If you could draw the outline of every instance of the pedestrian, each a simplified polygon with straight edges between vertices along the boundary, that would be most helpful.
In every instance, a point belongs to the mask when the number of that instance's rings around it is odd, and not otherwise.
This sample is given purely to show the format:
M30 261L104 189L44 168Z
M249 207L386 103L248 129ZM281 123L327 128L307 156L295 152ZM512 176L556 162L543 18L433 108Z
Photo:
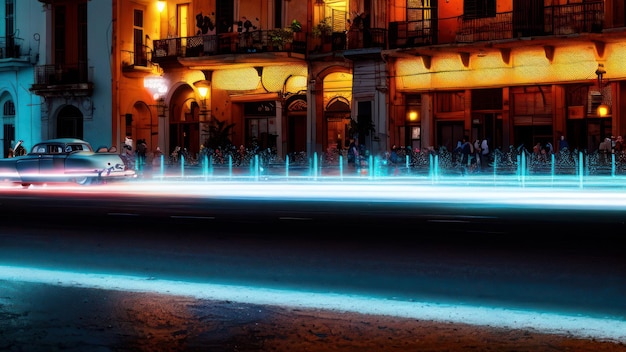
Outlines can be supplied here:
M147 145L144 139L140 139L139 141L138 139L137 150L137 156L140 167L141 166L145 165L147 152Z
M487 168L489 164L490 152L489 143L488 141L485 137L482 141L480 146L481 152L480 161L481 159L481 168L485 169L486 168Z
M462 138L462 144L461 149L462 157L461 162L463 167L466 167L470 165L473 153L474 153L474 149L473 144L469 141L467 136L466 136Z
M152 165L154 167L160 167L162 163L162 159L163 153L160 148L160 147L157 146L157 147L153 154Z
M564 135L562 135L560 136L559 147L559 151L567 150L569 149L569 145Z
M348 154L347 158L348 160L348 164L351 164L358 167L360 163L359 152L359 147L358 138L353 138L355 139L352 139L348 148Z

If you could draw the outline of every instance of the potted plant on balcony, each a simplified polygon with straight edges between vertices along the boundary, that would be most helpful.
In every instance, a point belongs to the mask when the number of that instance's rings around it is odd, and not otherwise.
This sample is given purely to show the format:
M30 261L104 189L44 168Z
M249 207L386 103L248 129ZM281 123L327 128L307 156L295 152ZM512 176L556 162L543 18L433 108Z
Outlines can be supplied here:
M293 41L293 33L290 27L286 27L284 28L278 28L274 29L269 32L269 44L278 50L289 50L289 46Z
M290 25L290 28L292 32L297 33L302 31L302 27L301 23L297 19L293 19Z
M326 17L313 27L312 32L313 36L316 37L330 37L332 34L331 18L330 17Z
M293 33L294 39L294 41L305 41L305 39L302 32L302 26L301 22L296 19L293 19L289 27Z
M319 46L318 50L320 50L323 52L327 52L331 51L331 47L332 41L331 37L332 33L331 18L327 17L322 20L316 25L312 29L312 33L314 38L319 38L320 42L317 46Z

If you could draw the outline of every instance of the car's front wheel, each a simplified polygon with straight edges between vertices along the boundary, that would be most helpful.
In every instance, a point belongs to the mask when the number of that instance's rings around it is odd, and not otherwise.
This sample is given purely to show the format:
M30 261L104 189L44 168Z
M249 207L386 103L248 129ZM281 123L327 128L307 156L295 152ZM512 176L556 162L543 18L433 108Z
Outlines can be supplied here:
M93 183L94 183L93 178L91 177L80 177L75 179L75 182L80 185L89 185Z

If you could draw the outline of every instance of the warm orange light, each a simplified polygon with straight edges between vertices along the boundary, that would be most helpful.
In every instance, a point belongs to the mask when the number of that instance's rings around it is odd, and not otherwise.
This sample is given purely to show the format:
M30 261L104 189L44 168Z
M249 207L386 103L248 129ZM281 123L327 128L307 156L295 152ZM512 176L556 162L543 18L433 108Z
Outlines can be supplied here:
M598 106L597 111L597 115L601 117L604 117L608 115L608 110L609 110L607 105L603 104L602 104Z
M206 96L208 92L208 87L198 87L198 91L200 95L202 98L206 98Z
M166 1L159 0L161 1L157 1L157 8L159 12L162 12L164 9L166 5Z
M408 120L413 122L418 120L418 118L419 116L417 111L410 111L408 114Z
M210 83L209 82L205 80L201 80L194 83L194 85L197 88L198 92L202 99L205 99L207 95L210 85Z

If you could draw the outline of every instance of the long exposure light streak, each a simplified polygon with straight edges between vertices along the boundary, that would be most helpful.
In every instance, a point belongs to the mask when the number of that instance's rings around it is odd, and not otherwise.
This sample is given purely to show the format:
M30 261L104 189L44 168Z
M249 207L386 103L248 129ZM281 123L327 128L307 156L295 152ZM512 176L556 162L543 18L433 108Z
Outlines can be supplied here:
M517 177L500 177L497 182L488 176L478 177L392 179L372 181L367 179L350 179L339 182L336 177L313 181L289 181L270 179L235 181L219 179L182 182L173 180L140 180L87 187L72 185L42 185L26 189L2 184L0 191L27 194L33 190L87 197L93 194L104 194L108 197L157 197L165 195L169 197L218 199L286 200L302 202L313 201L333 202L340 201L436 204L452 208L511 208L580 210L596 212L626 210L626 178L586 178L583 184L579 178L564 178L557 182L551 178L521 179ZM363 296L269 289L264 287L222 285L208 282L201 283L109 274L74 272L5 265L0 267L0 280L12 280L43 283L53 285L89 287L100 289L152 292L195 297L199 299L226 300L257 304L270 304L303 308L326 309L440 321L532 330L590 338L626 342L626 320L622 319L563 314L558 312L511 309L504 307L462 305L446 305L429 302L411 302Z
M626 210L626 188L621 188L626 182L614 180L606 183L595 182L584 188L567 185L547 185L542 182L529 183L523 186L512 184L489 185L478 180L471 181L459 179L455 182L443 182L435 184L420 182L389 182L367 181L352 182L348 181L306 182L238 181L181 182L169 181L146 181L127 183L114 183L93 187L53 185L34 188L53 193L71 193L75 195L106 194L110 197L122 195L128 197L155 197L162 196L188 198L216 198L269 200L324 201L411 202L445 204L452 206L475 207L512 207L529 208L548 207L552 209L574 209L594 211L612 210L613 211ZM29 191L13 187L3 191L27 192Z
M619 342L626 342L626 321L580 315L568 315L545 311L529 311L497 307L462 305L450 305L425 302L408 302L354 295L270 289L261 287L230 285L166 280L137 276L103 274L99 273L84 273L11 266L0 266L0 280L20 281L74 287L141 292L147 292L214 300L222 300L253 304L279 306L304 309L320 309L436 321L516 329L527 329L549 333Z

